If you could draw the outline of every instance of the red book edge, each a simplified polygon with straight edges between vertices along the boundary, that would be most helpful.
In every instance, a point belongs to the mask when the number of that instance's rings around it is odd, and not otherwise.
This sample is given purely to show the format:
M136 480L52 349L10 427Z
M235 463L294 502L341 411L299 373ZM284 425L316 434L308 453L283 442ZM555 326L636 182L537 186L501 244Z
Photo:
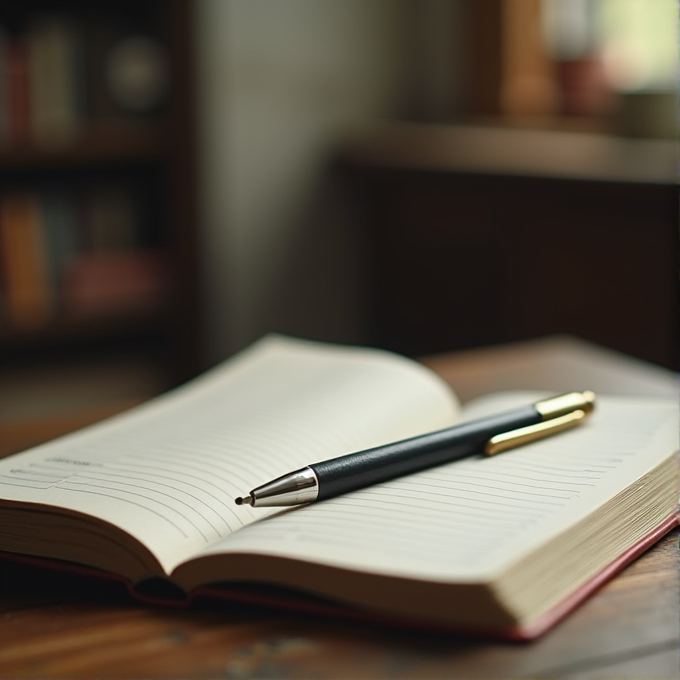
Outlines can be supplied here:
M516 642L528 642L540 637L583 603L596 591L680 523L680 517L675 513L659 525L557 605L536 620L527 625L501 629L451 626L447 624L409 618L368 610L364 610L297 592L265 587L259 590L257 585L253 585L252 589L244 588L242 584L231 587L207 586L197 588L184 599L178 600L147 595L138 591L133 584L123 577L108 571L64 561L0 551L0 559L54 569L82 576L116 582L124 585L126 589L136 600L149 604L177 608L188 608L196 600L204 598L260 607L291 610L299 613L380 624L391 628L426 630L483 639L492 639Z

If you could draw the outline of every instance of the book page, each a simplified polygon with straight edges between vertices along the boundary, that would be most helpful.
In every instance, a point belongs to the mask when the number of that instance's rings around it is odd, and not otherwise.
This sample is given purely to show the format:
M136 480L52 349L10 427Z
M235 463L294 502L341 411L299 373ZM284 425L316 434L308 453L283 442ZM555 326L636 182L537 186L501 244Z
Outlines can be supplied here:
M474 457L437 467L329 500L269 516L204 551L207 556L242 552L273 555L351 570L408 578L461 582L481 582L492 579L512 563L570 527L671 456L678 446L678 415L675 400L608 397L599 400L595 412L586 423L571 430L490 458ZM537 401L537 394L514 393L480 400L466 409L465 417L477 417ZM179 573L179 578L209 579L230 562L206 559L202 575L198 562ZM653 526L670 515L672 507L663 518L652 518Z
M336 347L271 336L195 381L126 414L0 462L0 499L42 504L89 514L119 527L148 547L165 570L262 516L260 512L235 505L234 498L279 475L317 461L447 426L456 421L457 403L447 386L434 373L410 360L374 350ZM21 548L31 553L32 536L27 534ZM0 548L7 545L0 526Z

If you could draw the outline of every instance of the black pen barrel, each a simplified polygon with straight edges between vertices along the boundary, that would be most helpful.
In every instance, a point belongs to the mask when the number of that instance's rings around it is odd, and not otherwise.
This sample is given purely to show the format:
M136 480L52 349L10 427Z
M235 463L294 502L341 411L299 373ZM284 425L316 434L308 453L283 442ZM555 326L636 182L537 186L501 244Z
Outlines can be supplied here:
M318 501L431 467L483 452L485 446L491 437L540 422L543 416L532 406L526 406L493 416L467 422L460 425L363 451L342 456L310 465L318 478Z

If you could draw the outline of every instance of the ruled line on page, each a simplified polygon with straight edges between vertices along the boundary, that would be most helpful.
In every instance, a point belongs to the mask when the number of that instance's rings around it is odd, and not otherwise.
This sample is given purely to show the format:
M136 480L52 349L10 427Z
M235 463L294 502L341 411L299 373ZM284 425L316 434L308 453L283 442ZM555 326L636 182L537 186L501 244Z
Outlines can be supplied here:
M128 500L127 503L134 506L151 513L166 523L170 525L180 534L185 538L189 538L189 535L175 522L164 513L149 507L141 502L130 500ZM118 494L109 494L99 489L96 491L86 488L75 488L70 491L85 494L91 494L98 497L104 497L111 498L115 500L121 500ZM138 494L139 498L146 500L148 500L145 496Z
M93 494L99 494L119 501L123 503L136 505L157 515L161 514L160 509L175 514L187 523L203 538L204 542L208 544L208 538L201 527L176 505L177 499L169 494L146 488L142 486L126 485L127 489L105 484L96 484L91 481L84 481L71 479L57 485L57 490L78 491L85 490ZM129 496L146 500L146 504L130 500ZM162 495L166 501L162 501L154 496ZM183 507L190 507L186 503L182 502ZM140 491L131 491L130 488L136 488ZM181 532L186 536L186 532Z
M441 466L278 515L248 526L226 541L209 548L204 552L258 551L352 567L414 573L473 572L501 560L512 559L513 554L546 535L562 522L571 522L577 508L591 507L608 499L621 480L631 483L639 476L631 471L651 453L653 461L677 447L677 414L673 408L656 405L637 415L640 403L601 409L597 427L582 427L546 441L526 446L490 459L469 459Z

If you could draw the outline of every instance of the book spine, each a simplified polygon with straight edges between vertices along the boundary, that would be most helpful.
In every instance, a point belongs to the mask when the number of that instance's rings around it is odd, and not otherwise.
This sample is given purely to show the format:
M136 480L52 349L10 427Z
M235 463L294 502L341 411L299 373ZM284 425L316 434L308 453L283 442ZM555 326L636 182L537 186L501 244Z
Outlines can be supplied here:
M5 49L5 61L7 104L7 135L9 143L14 144L27 143L29 136L29 96L28 73L28 55L26 42L22 35L9 40Z
M4 29L0 25L0 147L4 146L8 143L9 132L8 128L9 108L8 67L7 69L8 53L8 36Z
M91 192L86 202L86 217L88 225L89 241L92 251L103 252L133 250L137 248L141 229L139 222L137 206L131 193L126 186L112 184L104 187L98 187Z
M2 265L6 314L9 323L12 327L22 330L30 330L44 325L52 315L54 307L54 294L49 275L49 264L45 231L41 213L36 198L29 194L15 194L6 196L0 202L0 261Z
M30 133L32 140L42 145L57 145L70 142L81 128L83 123L80 91L83 87L78 61L78 49L79 37L75 26L70 22L59 17L42 17L33 21L27 32L30 98L32 103L30 114Z
M68 197L61 192L50 192L40 197L47 239L51 285L60 297L63 287L64 275L69 269L77 254L78 246L76 227L76 218L74 207Z

